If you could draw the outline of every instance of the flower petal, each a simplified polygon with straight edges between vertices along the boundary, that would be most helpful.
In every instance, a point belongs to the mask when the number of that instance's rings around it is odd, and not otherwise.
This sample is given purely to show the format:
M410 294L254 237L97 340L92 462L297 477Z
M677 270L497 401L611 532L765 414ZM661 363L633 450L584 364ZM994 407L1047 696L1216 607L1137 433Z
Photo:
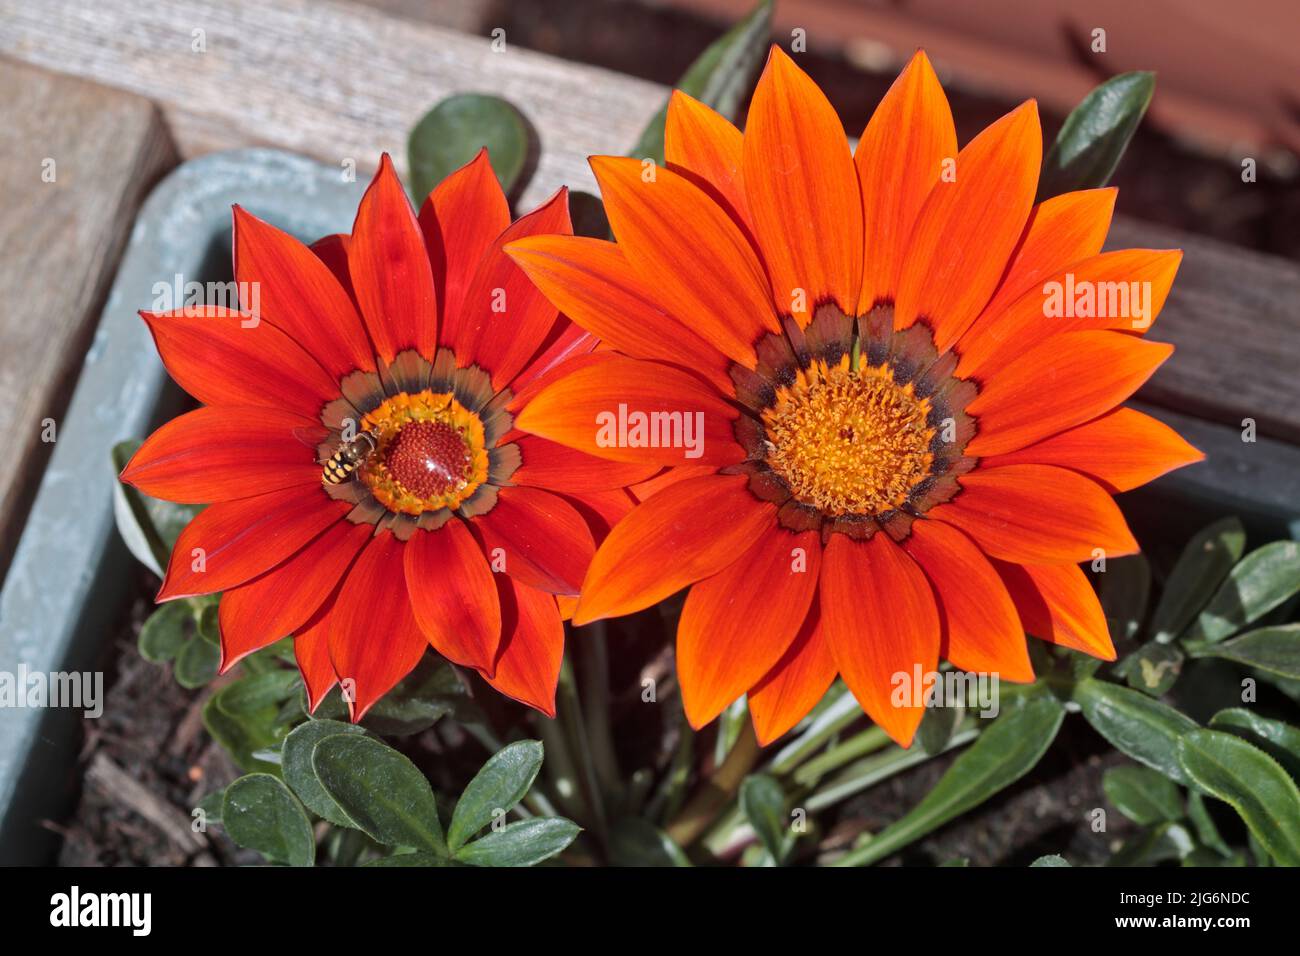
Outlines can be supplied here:
M779 662L748 693L748 706L759 744L765 747L791 729L816 706L830 688L837 672L833 655L820 625L820 611L814 602L798 634Z
M328 632L331 604L318 613L308 625L295 636L293 642L295 658L307 693L309 713L314 712L326 695L338 681L329 657Z
M259 315L289 335L337 381L354 370L373 370L375 366L373 348L351 297L320 258L299 241L235 206L233 251L235 279L241 288L257 289Z
M729 211L738 222L749 224L742 175L743 149L742 134L733 124L709 107L680 90L673 90L669 101L665 127L665 157L668 167L689 177Z
M697 369L721 389L733 389L727 372L729 361L718 349L665 313L656 303L655 298L628 263L618 244L584 237L540 236L511 243L506 251L560 311L601 340L607 346L633 358L658 360Z
M1016 451L984 459L983 465L990 468L1013 464L1034 463L1064 467L1087 474L1112 493L1126 491L1144 484L1170 471L1204 459L1206 455L1190 445L1174 430L1158 420L1129 408L1121 407L1084 424L1059 433Z
M919 701L926 675L937 672L940 638L940 623L931 586L922 569L887 535L879 532L863 542L840 534L832 535L823 557L820 595L822 627L842 677L864 710L892 739L907 748L926 710Z
M332 273L353 304L359 326L361 323L359 310L356 305L355 294L348 269L348 250L351 240L350 234L336 233L322 237L311 244L309 248ZM369 361L373 366L373 355L369 355ZM367 338L367 353L371 352ZM362 337L366 338L363 330Z
M473 520L472 528L479 533L492 570L503 571L525 584L554 594L576 594L596 547L588 525L576 509L557 495L536 488L510 487L501 489L496 506Z
M508 203L490 163L487 148L483 147L471 161L442 180L424 200L420 208L418 219L428 253L435 286L439 291L439 344L450 347L455 343L464 298L481 260L486 256L493 243L511 223Z
M199 513L181 533L174 546L157 602L223 591L245 582L278 565L347 513L350 504L332 500L317 487L289 492L280 491L232 501L214 503Z
M739 412L690 373L656 362L646 362L615 355L576 369L541 390L518 415L515 423L521 429L602 458L635 463L730 465L744 460L745 454L735 438L733 424Z
M939 351L947 349L975 319L995 291L1019 240L1034 199L1041 162L1041 133L1035 102L1028 101L981 132L957 156L953 181L941 177L922 207L907 245L895 311L895 328L907 328L920 318L928 319Z
M387 153L360 203L348 248L349 273L365 324L379 356L389 364L400 351L413 348L427 358L432 356L437 336L437 298L429 258L417 220Z
M359 555L342 586L329 616L328 638L330 658L344 690L352 721L359 721L372 706L415 667L430 646L412 611L403 565L404 544L389 532L372 538Z
M502 642L495 664L495 673L490 677L484 675L485 680L498 691L550 717L555 718L555 695L564 647L564 628L554 595L530 587L505 575L496 575L503 622Z
M984 457L1013 451L1108 412L1133 394L1173 352L1173 346L1111 331L1069 332L1053 337L1031 349L991 376L965 410L977 419L977 433L966 446L967 454Z
M877 106L855 150L854 159L860 185L865 236L862 279L856 314L866 314L877 301L892 301L896 298L907 242L921 208L939 178L944 159L955 159L958 153L955 129L947 98L924 51L918 51Z
M1063 564L1092 559L1097 548L1112 557L1138 552L1139 548L1111 496L1094 481L1071 471L1046 465L1024 464L980 469L959 479L963 490L951 501L931 509L926 516L952 524L968 534L988 555L1017 563Z
M643 481L658 471L660 466L654 463L644 464L614 461L597 457L535 435L525 435L514 441L520 450L522 463L511 479L514 484L563 491L569 493L599 491L621 488Z
M418 530L405 545L404 568L411 605L417 622L431 644L441 655L454 663L479 669L491 674L502 633L502 615L493 574L480 547L462 520L454 517L435 531Z
M199 306L166 313L141 312L168 372L185 391L206 405L250 405L285 408L315 419L323 406L339 396L338 383L288 335L265 320L247 328L242 323L254 321L221 307Z
M1002 679L1031 682L1034 678L1022 627L1015 606L990 562L968 536L953 527L937 521L918 520L912 524L911 533L902 546L921 567L933 586L942 629L942 655L963 670L980 673L998 673Z
M589 161L600 185L606 212L624 255L662 309L732 359L751 368L757 363L753 344L763 333L779 331L766 274L748 238L730 216L697 186L683 176L668 169L653 167L653 178L644 178L642 162L632 158L594 157Z
M331 526L287 560L247 583L225 590L219 605L222 656L221 671L225 672L241 658L298 630L311 620L339 586L353 560L372 535L373 527L340 520Z
M776 308L806 323L818 304L833 299L847 315L856 314L863 256L862 204L856 171L843 125L822 91L779 47L773 46L749 107L743 146L743 173L746 198L755 235L769 271Z
M714 475L677 482L636 507L610 533L592 561L583 585L579 606L573 620L579 625L603 618L626 614L649 606L687 586L723 570L760 533L775 522L775 508L749 494L744 477Z
M987 308L956 345L960 358L955 373L962 377L986 377L1040 343L1065 332L1108 329L1144 333L1162 309L1182 257L1181 250L1122 250L1093 256L1052 273L1041 286L1037 285L1000 309ZM1133 290L1140 295L1150 290L1149 314L1134 318ZM1098 299L1104 295L1104 309ZM1073 288L1073 298L1066 295ZM1091 303L1082 296L1092 296Z
M677 665L685 712L692 727L698 729L711 721L774 667L790 646L806 617L817 585L821 551L819 531L795 534L772 524L761 533L756 543L720 572L695 584L688 593L677 630Z
M534 235L557 233L571 235L567 188L561 188L553 197L535 211L519 219L496 238L482 259L466 292L457 323L454 348L460 365L476 363L490 373L495 389L508 385L543 344L557 317L557 309L503 250L507 244Z
M250 497L297 486L312 486L320 483L321 469L313 447L328 434L318 421L279 409L224 406L199 408L165 423L142 444L121 474L121 480L156 498L187 503L206 503Z
M1025 629L1034 636L1106 660L1116 660L1116 655L1101 605L1085 574L1076 564L1043 566L994 563L1015 603Z

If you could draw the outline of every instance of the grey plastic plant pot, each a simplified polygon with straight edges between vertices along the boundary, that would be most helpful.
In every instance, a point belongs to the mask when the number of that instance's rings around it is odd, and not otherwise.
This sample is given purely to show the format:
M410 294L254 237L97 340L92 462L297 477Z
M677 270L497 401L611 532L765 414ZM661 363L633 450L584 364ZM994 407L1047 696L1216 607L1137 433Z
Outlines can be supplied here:
M342 170L276 150L249 149L205 156L181 165L157 186L140 211L72 397L0 593L0 671L12 675L81 672L100 664L130 601L134 562L114 527L112 447L121 440L142 437L180 407L181 397L166 375L138 309L154 307L155 283L224 282L230 279L231 206L235 203L307 241L335 232L349 232L365 183L345 181ZM75 757L82 708L0 707L0 865L52 863L58 840L40 821L60 818L76 793Z

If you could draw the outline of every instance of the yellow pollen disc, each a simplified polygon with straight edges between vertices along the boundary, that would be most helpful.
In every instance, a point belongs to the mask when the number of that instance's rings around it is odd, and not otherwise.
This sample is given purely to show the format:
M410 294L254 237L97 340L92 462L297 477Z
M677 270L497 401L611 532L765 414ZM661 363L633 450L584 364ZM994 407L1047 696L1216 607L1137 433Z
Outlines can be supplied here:
M482 420L459 403L451 393L434 393L427 389L415 394L401 393L386 400L362 419L362 429L377 438L377 446L360 471L360 477L378 501L390 511L415 515L434 510L459 507L487 478L489 463Z
M795 383L777 388L774 404L761 413L768 439L767 464L786 481L795 498L829 515L876 514L903 505L911 488L928 476L933 457L929 447L935 432L927 423L930 401L917 396L912 385L898 386L887 367L863 367L851 372L847 355L838 365L829 367L821 360L799 373Z

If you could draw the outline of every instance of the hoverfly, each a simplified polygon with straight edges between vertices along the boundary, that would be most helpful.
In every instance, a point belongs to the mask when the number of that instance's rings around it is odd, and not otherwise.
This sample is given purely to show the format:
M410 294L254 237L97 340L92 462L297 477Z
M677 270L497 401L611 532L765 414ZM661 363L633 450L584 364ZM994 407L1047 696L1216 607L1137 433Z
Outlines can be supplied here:
M341 484L363 465L378 447L378 441L371 433L362 431L358 433L352 440L343 442L331 456L323 462L322 473L322 481L327 484L336 485Z

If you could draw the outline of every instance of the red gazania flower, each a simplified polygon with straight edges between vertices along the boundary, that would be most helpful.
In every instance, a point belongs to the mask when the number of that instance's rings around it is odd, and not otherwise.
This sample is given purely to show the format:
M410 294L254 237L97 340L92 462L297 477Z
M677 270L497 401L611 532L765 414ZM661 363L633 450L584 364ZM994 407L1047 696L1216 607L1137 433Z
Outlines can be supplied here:
M234 212L234 264L246 311L259 302L256 316L213 307L143 315L171 377L205 406L167 423L146 441L124 471L121 479L163 500L209 504L179 536L157 600L220 592L222 670L248 654L290 633L312 707L341 679L355 720L414 667L429 646L454 663L473 668L500 691L552 716L564 635L559 602L571 604L599 538L632 502L620 487L653 469L608 463L514 428L513 420L562 359L591 352L592 337L560 316L501 250L505 243L535 234L571 233L565 190L515 223L484 152L433 190L416 217L387 156L362 200L351 235L329 236L310 248L237 207Z
M1071 193L1033 205L1042 153L1036 106L1027 101L958 151L950 111L933 69L920 52L890 89L851 154L842 125L821 91L783 52L774 48L752 101L744 134L690 96L674 93L667 120L667 169L609 156L591 160L617 242L536 236L506 249L557 306L609 346L544 389L520 416L520 426L578 449L618 461L652 461L672 469L639 490L649 494L600 546L585 580L574 623L629 613L690 585L677 635L678 669L687 716L699 728L745 692L759 740L771 742L805 716L839 673L868 714L899 743L909 744L924 711L899 680L935 670L940 659L1019 682L1033 679L1024 633L1113 660L1103 614L1078 562L1138 550L1111 496L1202 457L1169 428L1120 404L1170 355L1171 346L1144 341L1133 311L1107 314L1070 293L1064 316L1044 311L1047 283L1071 283L1070 290L1150 292L1148 317L1160 311L1180 260L1179 251L1100 251L1116 195L1110 188ZM681 448L697 413L703 441L694 459ZM618 434L595 426L618 415Z

